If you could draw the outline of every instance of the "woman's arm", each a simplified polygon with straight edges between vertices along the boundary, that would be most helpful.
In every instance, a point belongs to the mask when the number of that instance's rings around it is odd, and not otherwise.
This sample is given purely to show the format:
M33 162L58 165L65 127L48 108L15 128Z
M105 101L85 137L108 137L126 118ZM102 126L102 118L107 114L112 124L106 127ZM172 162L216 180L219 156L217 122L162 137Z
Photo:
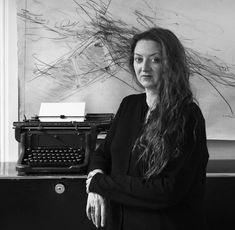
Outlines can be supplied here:
M140 207L146 209L156 209L168 207L176 204L187 196L188 192L192 188L192 184L196 182L195 178L199 178L198 180L205 180L206 174L206 166L208 159L208 154L206 144L205 126L204 119L200 113L197 113L198 116L197 121L192 121L187 122L189 128L186 128L187 142L183 147L180 156L170 162L160 174L147 180L145 178L128 176L129 175L119 175L111 176L98 173L93 176L89 187L89 191L97 193L111 200L127 205L135 207ZM196 131L191 128L195 122L196 122ZM194 137L196 134L196 139L194 142Z
M86 190L88 194L86 209L86 213L89 220L92 220L93 224L97 227L104 227L106 220L106 203L104 197L103 197L96 193L93 193L89 191L89 187L91 179L95 174L100 173L100 174L109 173L111 164L110 155L110 148L112 140L115 134L116 127L122 110L123 104L125 99L124 99L121 104L117 112L113 122L109 131L104 141L100 145L91 155L91 157L89 167L89 171L86 182Z
M110 172L111 163L110 148L113 138L115 134L116 127L117 127L120 116L122 112L125 101L125 98L124 98L119 107L112 123L110 129L107 134L105 139L91 155L90 161L89 164L89 168L88 170L89 172L95 169L99 169L106 173L106 174Z

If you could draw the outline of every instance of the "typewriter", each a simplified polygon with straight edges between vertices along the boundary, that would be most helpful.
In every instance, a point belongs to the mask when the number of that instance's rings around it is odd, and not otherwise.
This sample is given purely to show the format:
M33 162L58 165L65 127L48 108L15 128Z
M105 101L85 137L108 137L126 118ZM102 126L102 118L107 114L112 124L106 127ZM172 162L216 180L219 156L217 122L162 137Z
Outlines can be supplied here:
M16 169L19 175L24 174L53 174L57 173L62 174L74 173L85 174L87 169L90 153L96 146L96 142L97 134L101 132L107 132L112 122L114 114L87 114L83 122L72 121L68 122L50 122L40 121L40 117L36 116L31 119L20 122L13 122L13 127L15 130L15 138L20 144L20 154L16 165Z

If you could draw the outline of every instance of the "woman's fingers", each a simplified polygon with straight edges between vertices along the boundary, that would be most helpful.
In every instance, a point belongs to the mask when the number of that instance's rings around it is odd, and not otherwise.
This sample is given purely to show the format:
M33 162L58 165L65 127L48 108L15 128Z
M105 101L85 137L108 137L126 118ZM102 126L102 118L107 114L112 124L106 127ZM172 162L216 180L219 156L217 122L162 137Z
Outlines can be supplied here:
M97 199L97 204L95 208L95 225L97 228L100 227L101 217L101 209L99 201L99 199Z
M86 214L89 220L91 220L91 206L92 208L91 200L91 196L90 198L91 194L89 194L87 199L86 210Z
M97 207L96 214L96 227L101 227L99 226L103 227L105 226L106 218L106 206L105 199L101 196L97 194L96 193L97 197L97 204L96 209Z
M100 212L101 210L101 227L104 227L106 222L106 206L104 198L101 207L100 205L101 209Z
M91 219L93 224L96 225L96 216L95 218L96 213L94 212L96 212L96 208L95 207L91 207L90 211Z
M88 219L92 221L93 223L97 228L101 226L103 227L105 226L106 218L106 206L104 198L97 194L93 193L89 193L88 196L86 208L86 212Z

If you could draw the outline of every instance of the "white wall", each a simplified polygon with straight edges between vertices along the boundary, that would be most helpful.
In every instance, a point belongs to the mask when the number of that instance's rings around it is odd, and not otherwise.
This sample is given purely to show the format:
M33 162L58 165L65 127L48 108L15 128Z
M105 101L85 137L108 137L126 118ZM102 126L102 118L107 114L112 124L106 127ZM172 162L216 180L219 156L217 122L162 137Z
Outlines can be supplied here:
M12 124L13 122L18 120L18 86L17 55L17 35L16 12L16 0L0 0L0 106L1 110L0 119L0 162L9 161L16 161L18 157L18 145L14 137L14 132Z

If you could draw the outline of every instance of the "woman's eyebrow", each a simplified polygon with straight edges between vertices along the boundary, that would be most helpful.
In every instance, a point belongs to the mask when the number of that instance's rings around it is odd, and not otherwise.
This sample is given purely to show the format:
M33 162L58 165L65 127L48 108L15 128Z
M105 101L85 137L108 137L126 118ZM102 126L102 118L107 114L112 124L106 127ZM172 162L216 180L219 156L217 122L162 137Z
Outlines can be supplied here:
M147 56L161 55L160 54L159 52L154 52L156 53L153 53ZM134 53L134 55L143 56L144 56L144 55L136 53Z

